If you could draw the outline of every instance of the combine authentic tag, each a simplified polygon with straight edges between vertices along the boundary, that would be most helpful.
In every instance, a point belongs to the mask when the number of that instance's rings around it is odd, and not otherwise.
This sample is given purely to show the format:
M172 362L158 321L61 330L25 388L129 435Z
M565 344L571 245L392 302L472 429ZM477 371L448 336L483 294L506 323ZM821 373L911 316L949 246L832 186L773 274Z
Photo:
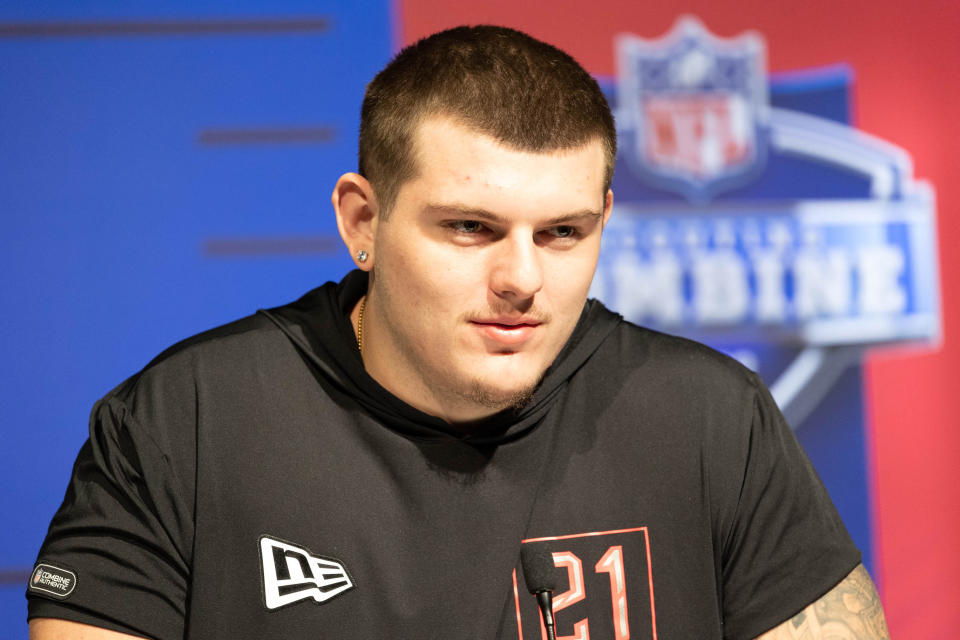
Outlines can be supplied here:
M70 596L75 589L77 578L74 572L63 568L41 563L37 565L30 579L28 591L54 597L58 599L64 599Z

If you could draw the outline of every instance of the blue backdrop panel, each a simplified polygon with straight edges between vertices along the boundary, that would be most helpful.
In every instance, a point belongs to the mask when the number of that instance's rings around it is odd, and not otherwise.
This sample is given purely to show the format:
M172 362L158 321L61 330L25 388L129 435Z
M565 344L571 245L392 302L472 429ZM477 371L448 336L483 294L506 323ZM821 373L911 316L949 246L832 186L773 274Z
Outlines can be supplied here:
M31 567L49 519L62 498L72 459L84 439L91 403L174 341L266 306L282 303L343 272L350 264L338 241L328 198L337 175L354 169L359 106L365 84L386 61L392 49L390 16L386 0L366 0L346 5L329 1L256 3L170 1L161 8L117 2L66 3L41 9L25 3L0 7L0 207L5 230L0 255L3 299L0 385L6 414L0 458L0 588L0 638L25 637L23 587L16 576Z

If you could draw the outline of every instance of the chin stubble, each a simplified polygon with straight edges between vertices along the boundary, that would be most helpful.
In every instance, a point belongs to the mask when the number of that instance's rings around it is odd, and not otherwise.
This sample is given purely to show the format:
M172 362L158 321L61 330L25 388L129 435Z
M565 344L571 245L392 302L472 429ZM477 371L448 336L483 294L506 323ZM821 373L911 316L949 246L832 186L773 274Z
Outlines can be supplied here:
M511 409L515 411L521 410L529 403L540 380L522 389L508 392L493 390L479 381L475 381L467 392L462 394L464 399L474 404L485 408L497 410Z

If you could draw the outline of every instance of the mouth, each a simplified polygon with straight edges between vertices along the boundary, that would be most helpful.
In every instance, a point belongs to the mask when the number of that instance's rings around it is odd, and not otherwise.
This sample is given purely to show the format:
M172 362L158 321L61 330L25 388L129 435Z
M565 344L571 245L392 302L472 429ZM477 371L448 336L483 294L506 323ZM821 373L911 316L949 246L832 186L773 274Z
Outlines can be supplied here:
M542 323L536 320L521 318L516 319L504 318L471 320L471 324L476 327L483 337L499 345L506 346L516 346L528 341Z

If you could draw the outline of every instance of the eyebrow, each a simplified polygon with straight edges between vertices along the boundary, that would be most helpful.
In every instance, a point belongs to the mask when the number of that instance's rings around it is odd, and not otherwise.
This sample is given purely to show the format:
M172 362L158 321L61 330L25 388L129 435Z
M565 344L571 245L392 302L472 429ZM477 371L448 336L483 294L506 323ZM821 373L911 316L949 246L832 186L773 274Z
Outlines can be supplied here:
M426 204L426 211L458 216L463 218L484 220L500 224L507 223L509 219L484 209L473 208L454 204ZM545 225L560 225L581 220L585 218L591 218L595 220L602 218L603 212L586 209L562 215L545 221Z

